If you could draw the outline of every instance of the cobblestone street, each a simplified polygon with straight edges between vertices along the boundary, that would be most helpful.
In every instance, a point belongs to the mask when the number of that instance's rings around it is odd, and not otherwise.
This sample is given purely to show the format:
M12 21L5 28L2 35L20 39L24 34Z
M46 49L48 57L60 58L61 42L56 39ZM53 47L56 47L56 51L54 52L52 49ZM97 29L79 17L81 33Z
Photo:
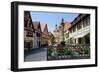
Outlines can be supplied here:
M25 62L32 61L46 61L47 59L47 48L36 48L38 49L34 49L28 52L25 52L24 59Z

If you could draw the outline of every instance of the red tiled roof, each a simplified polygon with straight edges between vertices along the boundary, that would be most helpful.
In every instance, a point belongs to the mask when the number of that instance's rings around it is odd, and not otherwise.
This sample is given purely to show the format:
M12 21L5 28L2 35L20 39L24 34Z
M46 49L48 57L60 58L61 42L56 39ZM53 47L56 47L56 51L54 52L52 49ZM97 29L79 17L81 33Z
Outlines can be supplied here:
M71 27L71 23L69 22L64 22L64 29L67 30ZM58 29L61 30L62 30L62 25L60 24Z
M65 22L64 27L64 28L68 30L72 25L70 22Z
M46 24L41 24L41 31L44 32L44 27L45 29Z
M41 24L41 30L44 34L48 34L48 28L47 24Z
M64 31L68 30L72 25L70 22L64 22ZM58 32L62 30L62 25L61 24L57 27L58 28L54 30L54 32Z

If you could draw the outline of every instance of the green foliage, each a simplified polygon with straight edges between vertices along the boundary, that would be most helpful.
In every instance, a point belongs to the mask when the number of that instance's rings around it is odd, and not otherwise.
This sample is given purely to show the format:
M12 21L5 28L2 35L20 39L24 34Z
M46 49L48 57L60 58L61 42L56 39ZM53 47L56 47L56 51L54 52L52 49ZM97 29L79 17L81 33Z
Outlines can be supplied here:
M64 49L64 55L72 55L73 53L71 49L65 48Z
M89 48L85 48L84 51L85 54L90 54L90 49Z
M53 51L52 47L51 49L50 47L48 50L48 56L52 56L51 55Z

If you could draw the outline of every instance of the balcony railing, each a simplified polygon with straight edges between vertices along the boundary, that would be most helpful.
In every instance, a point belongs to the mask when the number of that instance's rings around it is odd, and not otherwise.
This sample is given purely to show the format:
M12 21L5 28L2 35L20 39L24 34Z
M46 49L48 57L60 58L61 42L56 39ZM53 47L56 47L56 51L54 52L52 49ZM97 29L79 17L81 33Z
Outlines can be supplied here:
M90 45L85 45L77 44L79 45L73 44L75 45L71 45L61 46L62 45L58 46L50 46L48 47L47 58L49 60L63 60L66 59L64 60L71 59L89 59L90 57Z

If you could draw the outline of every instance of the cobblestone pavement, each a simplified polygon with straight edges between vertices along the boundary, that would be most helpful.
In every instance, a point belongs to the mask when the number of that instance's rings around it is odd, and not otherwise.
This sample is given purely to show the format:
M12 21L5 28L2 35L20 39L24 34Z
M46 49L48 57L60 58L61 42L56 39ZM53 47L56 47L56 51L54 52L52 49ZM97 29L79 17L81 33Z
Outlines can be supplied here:
M36 48L38 49L34 49L28 52L25 52L24 55L24 60L25 62L30 61L46 61L47 59L47 48Z

